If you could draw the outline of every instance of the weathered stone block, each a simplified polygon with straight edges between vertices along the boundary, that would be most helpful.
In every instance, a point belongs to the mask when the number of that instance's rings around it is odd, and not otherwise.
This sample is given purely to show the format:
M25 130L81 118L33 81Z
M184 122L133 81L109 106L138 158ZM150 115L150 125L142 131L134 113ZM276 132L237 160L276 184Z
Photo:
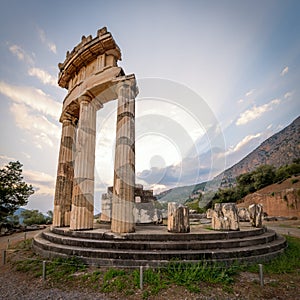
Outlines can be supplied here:
M238 207L238 211L239 221L244 222L249 222L250 220L250 216L249 211L248 209L244 207L240 207L239 209Z
M213 209L207 209L206 213L206 217L207 219L211 219L213 215L214 211Z
M190 232L189 217L189 211L188 207L172 202L173 203L168 203L168 230L169 232L180 233L185 233Z
M100 221L105 222L111 222L111 214L112 198L112 194L110 193L105 193L103 194L102 195L101 204L102 206L102 210L101 214Z
M263 206L260 204L253 204L249 206L250 221L252 226L255 227L261 228L262 227L263 211Z
M154 202L152 201L153 202L145 203L137 203L136 202L134 216L135 214L135 222L138 224L150 224L152 223L157 224L161 224L163 220L161 211L156 208Z
M215 206L214 210L212 214L212 228L215 230L232 230L236 231L239 230L239 220L237 210L235 203L216 203Z

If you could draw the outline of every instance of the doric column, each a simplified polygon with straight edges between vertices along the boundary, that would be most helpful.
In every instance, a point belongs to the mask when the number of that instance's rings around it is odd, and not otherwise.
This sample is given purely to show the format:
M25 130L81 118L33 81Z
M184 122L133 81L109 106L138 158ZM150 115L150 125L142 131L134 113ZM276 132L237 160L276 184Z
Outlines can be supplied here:
M65 114L62 118L62 131L60 148L58 166L56 184L54 202L53 222L53 226L59 227L68 226L70 225L70 216L72 196L73 183L74 171L73 164L75 139L76 135L76 127L75 123L76 119L69 114Z
M117 117L116 140L115 156L114 179L112 209L112 218L111 231L117 233L127 233L135 231L135 223L133 210L135 197L134 198L135 182L135 98L137 91L135 80L126 80L118 83L118 106Z
M80 106L79 117L77 133L75 159L74 172L74 180L72 200L72 204L70 225L70 229L74 230L89 229L93 229L94 198L94 177L95 155L96 120L96 114L97 108L90 97L86 96L82 96L78 99Z

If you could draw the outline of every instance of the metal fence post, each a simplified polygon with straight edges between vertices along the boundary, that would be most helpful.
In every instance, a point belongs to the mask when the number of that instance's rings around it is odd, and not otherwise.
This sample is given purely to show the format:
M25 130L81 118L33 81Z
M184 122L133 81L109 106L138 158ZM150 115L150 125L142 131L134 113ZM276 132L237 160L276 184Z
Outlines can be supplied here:
M2 250L2 265L4 266L6 263L6 250Z
M259 264L259 274L260 284L263 288L264 284L264 280L263 269L263 265L261 264Z
M140 288L142 291L143 287L143 268L144 267L140 266Z
M43 280L46 280L46 261L43 261L43 266L42 264L43 272L42 270L43 275L41 276L43 276Z

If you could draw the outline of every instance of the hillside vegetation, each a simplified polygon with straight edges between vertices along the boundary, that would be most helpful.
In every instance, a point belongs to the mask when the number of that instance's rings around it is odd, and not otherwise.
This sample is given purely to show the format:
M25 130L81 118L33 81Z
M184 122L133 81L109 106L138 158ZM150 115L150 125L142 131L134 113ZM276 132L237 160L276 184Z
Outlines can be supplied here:
M223 189L221 187L217 192L212 199L211 205L215 203L230 202L236 202L241 199L247 195L263 188L274 183L278 183L283 181L295 175L300 174L300 159L289 165L280 167L276 170L274 166L266 165L259 166L256 170L240 175L236 179L236 185L232 187Z

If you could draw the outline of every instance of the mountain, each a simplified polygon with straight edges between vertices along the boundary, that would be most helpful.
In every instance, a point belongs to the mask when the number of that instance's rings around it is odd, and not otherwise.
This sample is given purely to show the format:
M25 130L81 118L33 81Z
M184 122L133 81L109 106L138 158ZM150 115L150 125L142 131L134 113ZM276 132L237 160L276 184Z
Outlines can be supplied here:
M291 123L291 124L286 127L266 140L259 146L244 158L236 164L231 167L218 176L223 176L223 182L229 181L235 178L239 175L245 173L255 170L258 166L267 164L272 165L277 168L281 166L286 165L292 163L296 159L300 159L300 116Z
M189 199L191 195L196 195L199 191L203 191L206 184L206 190L213 190L219 187L217 183L221 181L221 187L225 187L233 183L238 175L255 170L258 166L266 164L275 166L277 168L284 165L292 163L296 159L300 159L300 116L286 127L266 140L243 159L217 176L211 181L206 183L202 183L192 186L184 186L171 189L157 195L156 196L159 201L170 202L172 201L182 203ZM209 200L210 196L201 200L201 207L204 207Z
M165 191L157 195L156 196L157 200L164 202L176 202L183 203L188 199L194 195L197 196L198 189L199 190L204 190L206 183L206 182L195 185L194 185L178 187Z

